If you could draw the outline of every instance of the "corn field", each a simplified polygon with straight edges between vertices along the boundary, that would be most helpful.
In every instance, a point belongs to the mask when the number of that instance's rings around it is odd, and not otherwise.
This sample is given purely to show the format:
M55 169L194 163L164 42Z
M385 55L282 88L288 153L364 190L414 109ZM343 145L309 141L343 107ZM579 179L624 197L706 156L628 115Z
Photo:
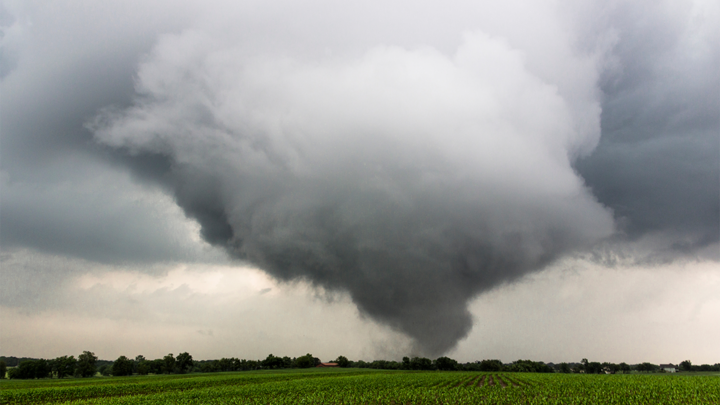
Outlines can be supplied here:
M24 381L0 381L0 404L268 404L516 404L720 404L720 376L654 375L609 375L443 372L382 371L353 369L304 371L300 370L158 376Z

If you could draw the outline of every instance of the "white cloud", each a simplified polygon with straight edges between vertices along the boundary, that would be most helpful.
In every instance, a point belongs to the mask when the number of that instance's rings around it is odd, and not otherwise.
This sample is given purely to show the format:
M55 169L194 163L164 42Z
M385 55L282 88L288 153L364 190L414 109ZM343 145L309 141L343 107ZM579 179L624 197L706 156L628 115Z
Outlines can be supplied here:
M377 356L392 356L399 347L407 347L407 339L361 317L347 296L333 294L333 305L328 305L322 293L303 283L277 284L258 270L240 267L198 265L177 267L162 275L122 271L91 272L78 275L53 295L53 305L40 311L28 311L24 308L0 307L0 316L10 328L3 328L0 337L3 343L3 351L15 355L52 357L91 350L104 359L142 354L150 358L158 358L170 352L188 351L197 359L228 357L262 359L270 353L295 357L311 352L325 360L331 360L342 354L349 357L371 359Z

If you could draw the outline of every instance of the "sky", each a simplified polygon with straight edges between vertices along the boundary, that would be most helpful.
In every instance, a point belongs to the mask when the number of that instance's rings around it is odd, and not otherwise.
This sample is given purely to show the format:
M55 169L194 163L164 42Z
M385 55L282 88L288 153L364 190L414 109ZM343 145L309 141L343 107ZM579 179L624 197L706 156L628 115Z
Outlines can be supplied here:
M270 354L295 357L311 353L327 362L342 354L354 361L447 355L460 361L529 359L548 362L592 361L714 364L720 361L720 153L720 7L714 1L457 1L450 6L433 2L227 1L4 1L0 2L0 332L0 355L51 358L91 350L104 359L141 355L151 358L187 351L197 360L227 357L261 359Z

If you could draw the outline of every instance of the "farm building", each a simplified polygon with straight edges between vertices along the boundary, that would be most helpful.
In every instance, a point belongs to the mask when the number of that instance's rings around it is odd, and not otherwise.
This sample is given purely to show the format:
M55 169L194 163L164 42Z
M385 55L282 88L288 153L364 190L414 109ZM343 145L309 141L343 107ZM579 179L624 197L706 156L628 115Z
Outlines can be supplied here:
M671 364L662 364L658 367L665 372L674 373L677 371L677 367Z

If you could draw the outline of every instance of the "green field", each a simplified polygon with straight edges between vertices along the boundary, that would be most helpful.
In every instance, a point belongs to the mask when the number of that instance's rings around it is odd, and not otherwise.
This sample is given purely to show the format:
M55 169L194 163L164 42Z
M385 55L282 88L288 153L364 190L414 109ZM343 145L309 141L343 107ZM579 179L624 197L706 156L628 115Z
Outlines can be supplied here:
M11 381L0 381L0 404L322 404L703 404L720 404L720 376L666 375L599 375L508 373L390 371L359 369L316 369L310 370L296 370L201 374L122 377L101 377L86 379Z

